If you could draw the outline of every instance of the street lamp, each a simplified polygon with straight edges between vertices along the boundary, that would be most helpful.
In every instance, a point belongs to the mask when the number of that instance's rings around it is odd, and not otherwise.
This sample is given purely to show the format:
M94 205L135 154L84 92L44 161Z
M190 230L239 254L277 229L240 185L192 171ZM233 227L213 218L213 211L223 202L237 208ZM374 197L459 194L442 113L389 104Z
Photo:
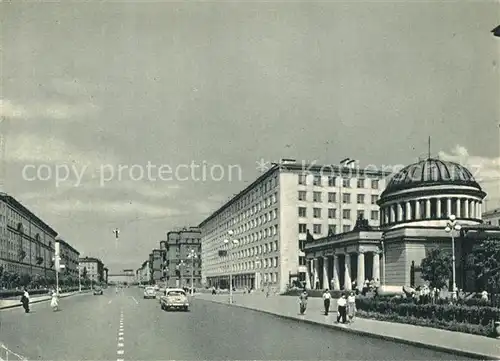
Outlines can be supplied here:
M195 252L195 250L191 249L187 257L192 260L191 279L191 296L195 295L194 294L194 265L195 259L199 258Z
M257 291L261 289L261 277L260 270L261 262L259 257L256 257L255 266L257 271L256 274L256 283L255 288Z
M454 215L450 215L445 231L451 235L452 247L452 299L456 299L456 276L455 261L456 263L455 256L455 242L454 231L460 231L461 229L461 225L457 223L456 216Z
M79 278L78 276L79 288L79 292L83 291L82 290L81 281L81 265L79 262L78 269L78 274Z
M185 264L183 260L180 260L180 261L176 267L179 271L179 287L183 288L182 279L182 266L186 265Z
M229 255L229 303L233 304L233 296L232 277L232 255ZM228 238L224 239L224 243L228 245L231 244L236 245L240 242L238 240L233 238L234 233L232 230L228 230Z
M381 237L380 243L382 255L382 285L385 286L386 280L386 266L385 247L385 242L384 244L385 238L385 233L383 233Z

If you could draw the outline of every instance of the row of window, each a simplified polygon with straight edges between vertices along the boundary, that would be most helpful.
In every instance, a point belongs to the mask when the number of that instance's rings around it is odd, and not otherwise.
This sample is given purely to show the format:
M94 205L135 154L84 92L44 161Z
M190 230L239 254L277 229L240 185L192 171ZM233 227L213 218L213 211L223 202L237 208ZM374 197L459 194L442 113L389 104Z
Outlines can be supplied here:
M319 235L323 234L323 229L322 224L313 224L313 234ZM298 225L299 229L299 234L306 234L308 229L308 228L307 224L302 223ZM337 232L337 226L332 224L328 224L328 233L336 234ZM342 232L345 233L351 231L353 227L352 225L343 225L342 228Z
M308 196L307 198L308 191L298 191L298 201L308 201ZM313 202L322 202L322 192L318 191L313 192ZM336 198L337 193L333 192L328 192L328 199L327 197L329 203L337 203L337 196ZM346 204L347 203L351 203L351 193L342 193L342 203ZM364 194L357 194L357 204L365 204L366 198ZM371 204L376 206L379 195L371 195Z
M241 250L227 256L231 259L239 259L257 256L263 254L265 254L278 251L278 242L276 239L275 241L252 247ZM209 261L216 261L210 263L214 264L218 264L226 262L217 253L206 257Z
M313 179L313 186L322 186L324 178L320 175L314 175L312 179ZM337 186L337 177L333 176L327 176L327 183L329 187L333 187ZM307 185L307 174L300 174L298 178L298 185ZM342 186L346 188L351 188L351 181L355 179L347 178L342 178ZM358 178L356 184L358 188L365 188L366 183L366 179L362 178ZM371 189L379 189L379 179L371 179Z
M337 209L333 208L328 208L328 219L337 219ZM313 218L322 218L322 214L323 208L313 208ZM302 218L307 217L307 207L298 207L298 216ZM379 221L379 210L372 210L370 214L370 219L375 221ZM351 219L351 209L343 209L342 212L342 219ZM357 210L357 218L365 218L365 210Z

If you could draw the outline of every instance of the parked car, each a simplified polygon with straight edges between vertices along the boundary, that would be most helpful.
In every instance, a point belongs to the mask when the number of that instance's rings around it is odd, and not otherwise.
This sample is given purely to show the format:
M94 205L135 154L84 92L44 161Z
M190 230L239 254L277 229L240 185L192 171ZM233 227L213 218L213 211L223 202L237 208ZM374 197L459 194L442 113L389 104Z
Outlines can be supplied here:
M189 309L189 301L185 291L182 289L167 289L164 296L161 296L160 299L161 309L167 311L173 309L188 311Z
M148 299L152 298L155 299L156 297L156 291L154 287L150 286L149 286L145 288L144 293L144 299Z
M97 286L98 287L94 287L93 291L93 295L103 295L103 291L101 287Z

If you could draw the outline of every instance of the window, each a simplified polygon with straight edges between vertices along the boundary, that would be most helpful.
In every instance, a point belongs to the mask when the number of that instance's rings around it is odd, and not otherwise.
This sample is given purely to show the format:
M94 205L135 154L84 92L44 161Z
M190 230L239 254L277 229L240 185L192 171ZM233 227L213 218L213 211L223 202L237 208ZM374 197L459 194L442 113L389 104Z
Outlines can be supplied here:
M335 186L336 182L336 178L333 176L329 176L328 179L328 186L333 187Z
M377 210L373 210L375 211L371 211L371 220L378 220L379 218L379 211Z
M342 195L343 201L343 203L349 203L351 202L350 195L349 193L345 193Z
M328 195L328 202L333 203L337 202L336 201L336 193L333 192L329 192Z
M379 187L379 181L378 179L375 179L371 180L371 188L374 189L378 189Z
M313 181L313 185L317 186L321 186L321 176L317 175L315 175Z
M306 233L307 231L307 225L305 224L299 224L299 233Z
M313 192L313 201L316 202L321 202L321 192Z
M345 209L344 211L343 209L343 219L350 219L351 217L351 211L349 209Z
M328 226L329 232L329 233L334 234L336 234L336 225L330 225Z
M328 210L328 218L332 219L336 218L336 209L332 208L331 208L329 209Z
M307 208L305 207L299 207L298 210L298 216L301 217L306 217L307 215Z
M299 191L298 194L298 200L301 201L306 201L306 193L307 195L306 191Z
M314 224L313 229L313 233L316 234L321 234L321 224Z
M313 214L314 218L321 218L321 208L314 208L313 210Z
M365 195L363 194L358 194L357 197L357 203L360 204L364 204L365 200Z
M350 232L351 228L351 226L349 225L343 225L343 233Z
M350 188L350 179L348 178L344 178L343 181L343 187L348 188Z
M299 250L303 251L305 246L305 242L307 241L304 240L299 240Z
M360 218L364 219L364 211L362 210L358 210L357 212L357 216L358 220Z
M306 264L306 257L304 256L299 256L299 265L301 266L305 266Z
M377 203L378 197L377 195L372 195L371 198L371 204L374 205Z
M304 174L299 174L298 180L298 184L301 185L306 185L306 175Z
M357 182L357 188L364 188L365 186L365 179L358 179Z

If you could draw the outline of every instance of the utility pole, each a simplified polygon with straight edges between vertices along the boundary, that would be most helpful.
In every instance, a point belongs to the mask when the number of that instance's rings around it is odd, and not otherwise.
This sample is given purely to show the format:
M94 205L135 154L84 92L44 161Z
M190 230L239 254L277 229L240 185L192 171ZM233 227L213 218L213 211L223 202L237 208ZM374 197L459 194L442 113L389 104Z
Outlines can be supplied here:
M59 281L60 261L60 244L58 240L56 240L55 243L55 253L54 260L55 268L56 288L56 294L59 295Z

